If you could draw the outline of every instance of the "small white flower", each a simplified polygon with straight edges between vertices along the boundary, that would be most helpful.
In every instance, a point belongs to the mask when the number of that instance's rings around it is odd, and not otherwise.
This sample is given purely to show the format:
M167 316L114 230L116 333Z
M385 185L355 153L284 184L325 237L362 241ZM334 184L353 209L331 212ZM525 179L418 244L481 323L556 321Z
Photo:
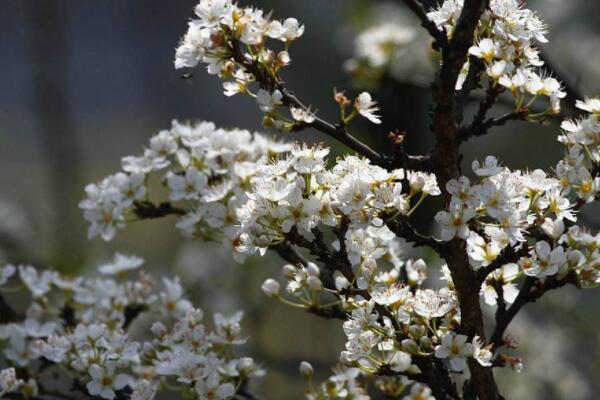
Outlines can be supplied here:
M580 109L588 112L597 116L600 116L600 97L589 98L587 97L586 96L585 101L577 100L576 105L576 107Z
M235 386L231 383L220 383L219 374L215 372L210 374L207 379L198 380L195 385L195 390L201 400L221 400L228 399L234 396L235 392Z
M403 351L397 351L393 356L389 363L392 370L398 372L404 372L410 370L412 366L412 359L411 355Z
M98 268L101 273L107 275L117 275L127 271L133 270L138 268L143 265L144 259L140 257L134 256L128 256L120 253L116 253L114 259L110 262L102 265Z
M261 88L258 91L256 95L256 100L258 104L261 111L265 113L269 113L275 111L277 107L281 105L283 97L282 93L278 89L271 93Z
M206 175L198 171L194 166L186 170L183 176L170 173L167 177L167 182L170 192L169 198L175 201L184 199L189 200L197 198L200 196L200 192L207 186L208 179Z
M476 211L472 208L463 208L461 204L451 203L448 211L439 211L434 217L436 221L441 227L441 236L442 240L447 241L451 240L456 236L466 240L469 237L470 231L468 224L471 219L475 217Z
M489 348L491 346L484 346L484 342L483 339L476 335L474 336L472 341L473 353L473 358L477 360L482 366L487 367L493 366L491 362L493 355Z
M379 109L376 102L372 100L371 95L367 92L362 92L356 99L354 103L354 107L359 114L366 118L370 121L376 124L380 124L381 120L379 116L375 114Z
M290 109L291 114L295 121L302 122L309 124L313 123L315 120L315 115L309 110L302 108L291 106Z
M12 264L8 264L3 267L0 267L0 286L3 286L8 280L8 279L14 275L16 271L16 267Z
M484 59L486 62L490 63L495 56L500 53L500 46L491 39L485 38L480 41L477 45L473 46L469 49L469 53L473 55L478 58Z
M20 278L34 298L42 297L50 291L50 285L54 277L55 273L47 270L39 272L32 266L18 266Z
M411 387L410 391L406 396L402 397L402 400L435 400L435 398L432 394L432 392L429 387L419 383L413 383Z
M532 253L533 257L529 258L523 258L518 262L525 274L529 276L534 276L540 278L555 275L559 270L567 261L566 255L562 246L558 246L553 249L547 241L540 241L536 243L534 252Z
M455 371L462 371L467 367L466 358L473 356L473 345L467 342L467 336L460 334L457 335L451 332L446 332L441 339L441 344L436 347L435 352L435 356L440 359L449 358L451 369Z
M493 262L499 255L502 249L499 243L492 240L488 243L480 236L476 232L471 232L467 240L467 252L470 262L474 269L486 266Z
M111 400L115 398L116 396L115 390L120 390L126 387L129 381L129 377L125 374L119 374L115 376L115 364L110 363L103 367L96 364L92 364L89 369L89 373L92 379L86 386L90 394L94 396L99 396L105 399Z
M488 177L493 176L498 174L504 170L504 168L498 165L498 161L495 157L491 156L487 156L482 166L478 160L473 160L472 167L473 171L480 177Z
M20 387L24 385L24 381L16 378L17 376L15 368L8 368L0 370L0 395L17 391Z
M289 42L294 40L302 36L304 32L304 26L299 23L297 19L293 18L288 18L282 23L276 20L272 21L268 33L269 37L280 40L284 42Z
M503 299L506 304L512 304L515 300L519 293L519 289L513 281L520 276L519 265L512 263L503 265L500 269L493 272L491 276L482 286L482 293L486 304L494 307L497 303L498 294L494 286L494 281L499 282L502 286Z
M314 370L312 366L309 362L305 361L301 361L299 368L300 374L307 378L312 376L314 372Z
M565 225L562 219L553 220L550 218L545 218L544 222L541 227L545 234L549 237L556 240L562 235L565 229Z

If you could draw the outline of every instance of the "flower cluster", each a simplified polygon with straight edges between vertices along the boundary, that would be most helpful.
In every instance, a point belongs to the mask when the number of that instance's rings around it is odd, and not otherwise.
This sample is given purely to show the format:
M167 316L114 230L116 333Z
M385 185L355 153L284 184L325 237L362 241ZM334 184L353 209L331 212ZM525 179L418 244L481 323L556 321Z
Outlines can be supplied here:
M88 185L85 189L88 197L79 204L90 224L89 237L100 235L106 240L112 239L117 228L122 227L125 223L145 216L143 209L149 201L148 182L152 172L158 172L168 189L170 204L181 204L177 226L190 236L227 242L234 248L238 259L281 242L287 235L296 234L307 240L314 239L313 230L319 226L336 227L344 221L350 225L343 239L351 264L372 270L374 262L381 257L394 254L397 243L395 236L384 224L385 220L403 215L410 216L426 197L440 195L434 175L398 169L389 172L362 158L347 156L330 169L326 168L326 158L330 149L320 146L292 145L274 141L246 131L217 129L212 123L202 122L195 125L184 125L174 122L171 130L162 132L150 139L150 147L139 157L128 156L123 159L123 171L104 179L101 183ZM141 183L126 192L118 182L130 182L135 178Z
M212 332L202 322L203 310L194 308L177 279L163 279L163 288L158 287L151 277L142 272L136 280L127 278L144 261L137 257L117 255L114 261L102 265L99 269L107 277L70 279L53 271L37 272L32 266L19 266L18 271L21 279L33 299L23 321L0 324L0 352L10 365L31 370L61 365L77 383L74 387L105 399L113 399L126 392L135 400L150 400L166 384L193 399L227 399L233 397L242 383L265 374L251 358L235 356L234 347L244 344L246 339L242 336L240 324L242 314L238 312L231 317L215 314ZM38 391L39 382L31 381L25 382L17 378L13 368L1 372L0 393L17 391L27 395ZM154 315L155 321L150 330L153 335L132 335L126 330L140 313ZM16 271L15 267L7 266L2 271Z
M307 240L314 240L314 230L320 226L337 227L343 222L350 225L343 238L349 261L355 266L366 266L371 270L376 260L393 251L395 235L384 225L384 220L401 214L409 216L427 195L438 195L440 191L432 175L397 169L389 172L380 167L371 165L368 160L351 156L340 159L332 169L325 168L325 158L330 150L321 146L311 147L296 145L288 157L261 168L251 181L251 187L247 194L249 200L236 211L240 224L240 252L264 251L269 247L282 241L290 233L299 235ZM403 190L402 180L409 182ZM411 207L411 201L414 197L418 199ZM340 241L333 244L339 248Z
M527 253L517 264L511 263L495 267L481 289L487 304L496 305L498 284L503 288L503 301L513 303L518 291L513 281L523 275L541 278L552 276L564 277L568 271L579 265L587 264L579 252L572 248L563 246L565 222L575 222L574 206L560 180L547 176L541 169L528 172L510 170L500 166L495 158L490 156L483 163L473 162L473 169L478 178L474 183L464 176L447 183L446 190L452 195L448 210L437 212L435 219L441 227L441 238L447 241L457 237L466 241L466 249L470 264L474 270L492 267L502 252L511 247ZM541 236L532 234L537 231L541 231Z
M515 109L531 105L536 98L543 97L548 98L548 108L540 114L558 114L560 110L560 101L566 94L561 88L561 83L543 71L536 70L544 64L533 42L535 40L546 44L546 27L539 17L532 11L523 7L519 0L491 0L488 9L484 12L476 32L476 41L469 51L471 55L484 62L486 75L491 86L499 85L512 93L515 99ZM453 33L464 4L464 0L447 0L437 9L427 15L439 27L445 29L450 37ZM467 62L463 68L457 86L457 91L461 88L472 66ZM530 100L526 103L526 96L530 96Z
M333 376L319 386L312 383L312 366L303 362L300 371L309 380L308 399L368 399L367 382L392 398L431 399L436 391L456 390L451 381L446 389L421 384L433 365L438 373L474 371L508 363L522 369L520 360L492 352L504 343L490 343L484 338L481 319L473 330L462 319L478 300L478 290L486 303L498 306L497 325L490 341L503 341L504 328L501 319L524 302L537 299L544 291L570 282L594 287L600 283L599 238L574 225L578 208L596 199L600 190L600 99L589 99L576 105L589 114L578 120L563 122L560 140L568 150L554 172L509 170L491 156L472 163L473 178L446 173L443 161L406 155L401 161L381 155L362 144L352 147L375 160L349 155L328 161L330 149L322 145L287 144L239 129L223 130L208 122L174 125L152 137L142 156L123 158L122 171L86 188L87 197L80 205L90 225L89 235L111 240L117 230L133 220L178 215L177 227L191 237L224 242L234 250L235 259L274 249L288 263L282 267L283 280L267 279L260 288L269 297L323 317L342 319L346 342ZM240 330L240 313L229 318L216 314L211 332L201 322L202 314L184 295L180 280L164 278L162 290L146 273L133 282L126 279L144 260L118 254L113 261L99 268L104 278L68 279L52 271L38 272L33 267L0 268L0 286L17 272L35 300L24 321L2 325L0 336L6 343L4 355L14 366L27 366L40 357L68 368L92 395L110 399L127 390L136 399L151 399L162 386L174 386L190 399L232 398L248 379L264 374L249 358L235 358L232 348L245 342ZM230 0L202 0L176 53L176 68L206 64L209 73L223 77L226 96L242 93L254 97L264 115L263 124L290 131L312 126L333 135L344 134L352 145L356 139L344 130L349 122L359 115L376 124L381 123L378 105L366 91L351 102L342 92L333 92L340 109L339 125L323 121L286 89L278 73L290 60L288 49L305 29L293 17L279 23L251 7L241 8ZM559 112L564 93L557 80L533 69L542 65L533 41L545 42L545 28L538 16L515 0L491 0L476 30L476 38L456 89L460 90L468 74L477 82L487 76L487 101L493 102L506 89L515 96L515 112L524 112L531 119ZM383 25L362 34L358 40L358 59L376 69L385 69L414 35L395 26ZM441 241L412 228L410 217L427 197L441 195L436 175L395 166L413 166L412 160L424 160L424 167L444 180L448 203L433 217L440 227ZM403 257L404 239L418 246L429 246L449 263L442 268L444 287L429 286L427 261ZM463 7L463 0L448 0L427 16L452 38ZM152 324L150 341L133 340L126 331L135 315L145 311L156 311L163 320ZM2 382L2 390L36 386L12 378L9 370ZM52 318L46 312L58 289L63 319ZM154 177L166 187L168 200L151 199ZM529 107L541 96L549 98L549 107L539 114L529 114ZM276 52L266 46L267 38L283 41L283 50ZM291 119L280 114L282 106L290 109ZM464 282L452 282L461 275L471 278ZM466 292L460 287L475 282ZM516 281L525 280L519 292Z
M359 379L364 375L361 370L357 368L348 368L341 366L336 367L333 374L324 382L315 386L312 380L313 371L311 365L304 361L300 367L300 371L306 378L309 386L305 393L307 400L324 400L328 399L361 400L369 400L370 396Z
M283 86L279 73L282 68L290 64L291 59L288 51L293 41L302 36L305 28L294 18L288 18L284 21L272 20L262 10L251 7L240 7L231 0L201 0L194 10L198 18L190 20L188 29L176 51L175 60L175 68L194 68L200 63L206 64L208 73L218 76L223 79L224 95L229 96L243 94L254 98L259 108L264 114L263 125L285 131L290 131L311 124L315 121L314 112L296 99L289 96ZM354 101L354 111L345 122L349 122L358 113L375 123L381 122L374 113L377 109L374 102L366 92ZM268 38L282 42L283 48L276 52L267 46ZM289 116L282 115L280 111L283 105L289 108Z
M588 114L576 120L564 120L561 126L563 134L557 139L566 146L566 153L564 159L559 162L556 167L556 173L566 191L575 194L579 200L585 203L589 203L596 199L600 190L600 177L598 177L598 163L600 159L600 98L590 98L583 101L577 101L576 106Z
M441 228L442 240L451 240L456 237L466 240L467 253L473 270L491 266L505 249L510 247L526 253L516 264L512 263L496 266L481 290L488 304L496 305L498 284L503 287L503 298L506 303L513 303L518 291L513 281L523 275L544 279L548 277L564 278L569 272L574 272L582 285L591 286L598 283L598 260L593 250L597 239L577 226L567 227L576 221L576 210L584 204L595 200L600 190L600 180L596 166L600 128L597 118L597 102L594 98L576 103L578 107L588 112L588 116L577 120L567 120L562 123L563 132L559 139L567 148L565 158L558 163L555 169L556 177L552 177L540 170L528 172L510 170L501 166L494 157L487 157L483 163L475 161L472 168L478 179L474 182L464 176L447 183L446 189L452 196L448 210L438 212L435 218Z
M448 211L439 211L435 218L442 228L441 233L442 240L450 240L456 237L468 240L468 252L472 267L477 268L489 265L506 245L513 245L525 241L526 230L531 224L543 222L547 218L574 220L572 205L567 197L559 180L548 176L541 169L529 172L513 171L499 165L496 157L488 156L483 163L474 160L472 167L478 179L473 183L465 176L448 182L445 189L452 195ZM479 233L482 229L490 241L482 241ZM481 227L474 230L474 226Z
M260 109L267 115L266 119L273 123L278 119L280 126L283 118L279 118L278 109L283 103L281 90L260 88L253 93L252 84L259 79L276 77L280 69L288 65L291 60L288 51L292 42L303 35L304 27L294 18L289 18L283 21L271 20L262 10L251 7L240 7L231 0L201 0L195 9L196 19L190 20L188 29L176 51L175 60L175 68L194 68L200 63L206 64L208 73L220 76L225 81L223 85L225 95L230 96L240 93L255 97ZM269 38L283 43L283 48L279 51L275 51L266 46ZM310 115L297 116L301 119L311 119Z
M271 140L259 134L237 129L230 130L218 129L211 122L202 122L192 125L173 122L172 129L162 131L150 139L149 146L141 156L129 156L122 159L123 171L108 177L97 184L91 184L86 187L87 198L80 203L85 217L91 224L89 231L89 237L100 236L106 240L112 240L117 229L140 217L134 208L149 199L148 182L151 173L159 173L169 192L169 200L186 203L185 214L176 225L190 236L212 238L218 228L230 240L234 239L235 208L246 200L245 189L249 188L251 177L257 173L259 166L266 165L280 154L290 149L291 145Z
M190 21L188 29L176 51L175 62L175 68L194 68L200 63L206 64L208 73L231 77L235 77L238 81L238 92L244 92L245 86L255 77L246 76L242 68L236 71L236 61L234 52L241 51L240 45L246 45L253 59L273 68L272 73L289 63L289 56L287 50L291 42L303 35L304 27L295 18L289 18L282 22L275 20L271 21L262 10L250 7L240 8L230 0L201 0L194 10L197 18ZM285 45L285 51L276 53L266 47L266 42L268 38L282 41Z
M361 288L357 282L351 282L341 274L335 276L333 288L324 288L318 279L318 285L310 285L310 277L319 277L320 269L313 263L303 266L286 265L282 272L288 281L287 292L294 296L289 299L280 294L280 284L272 278L265 281L262 288L265 294L278 299L286 304L324 314L339 306L349 315L343 324L343 329L348 339L340 357L342 365L355 371L356 378L362 375L379 377L381 386L397 394L415 383L409 377L420 374L421 370L413 357L431 356L448 360L450 368L456 371L464 371L468 358L474 358L482 365L491 366L492 353L477 335L470 343L465 335L456 335L454 329L460 322L460 313L455 291L447 287L436 290L422 288L427 268L424 260L408 260L405 265L395 265L391 269L377 268L374 272L373 283ZM343 391L347 389L334 384L337 379L330 380L322 387ZM407 275L412 275L410 286L403 283L408 278L401 278L399 271L404 268ZM403 379L385 380L390 374ZM338 301L324 301L331 296ZM318 389L311 398L318 399Z

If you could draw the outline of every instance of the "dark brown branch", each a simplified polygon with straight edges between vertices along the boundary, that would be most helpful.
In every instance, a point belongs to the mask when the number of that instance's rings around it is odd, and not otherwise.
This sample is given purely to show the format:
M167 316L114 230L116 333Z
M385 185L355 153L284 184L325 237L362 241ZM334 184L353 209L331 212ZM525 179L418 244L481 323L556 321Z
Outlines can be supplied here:
M457 123L455 106L456 98L456 83L461 70L468 57L468 50L473 43L475 31L481 16L488 4L488 0L465 0L462 11L450 41L442 50L442 65L437 77L432 86L434 103L432 128L436 138L435 155L438 162L437 174L439 186L444 188L449 180L457 177L459 173L459 128ZM444 256L450 269L457 293L461 312L461 332L470 337L477 335L485 337L482 312L479 301L479 287L467 259L464 239L454 239L448 243ZM480 400L496 400L497 390L491 368L481 366L475 360L468 360L474 390ZM451 197L449 193L443 191L444 204L449 204Z
M0 324L5 324L18 321L22 319L18 312L11 307L5 300L0 293Z
M157 205L149 201L134 201L134 212L137 217L141 219L155 219L160 218L171 215L182 216L188 212L185 209L174 207L171 203L167 202L163 202Z
M467 127L461 129L459 135L460 141L463 142L468 140L473 137L477 137L486 135L492 127L496 127L505 125L508 122L512 120L525 120L530 110L526 108L510 112L498 117L486 119L480 122L475 121Z
M407 170L429 172L434 172L435 168L435 163L431 154L423 155L409 155L405 149L404 144L406 133L397 130L389 133L388 137L393 146L393 155L390 161L391 163L390 168L403 168Z
M319 317L326 319L336 319L344 321L348 319L348 314L344 310L339 307L335 306L331 306L323 308L324 307L311 306L313 307L308 308L307 311Z
M439 29L436 25L427 15L427 13L424 8L420 1L416 0L402 0L405 5L419 18L421 22L421 26L425 28L432 37L434 41L432 45L434 49L438 50L446 46L448 41L447 36L445 30Z
M469 56L469 71L461 89L458 94L455 106L455 112L456 120L458 124L462 123L464 107L471 96L471 93L476 89L481 86L481 74L485 69L485 65L483 61L473 56Z
M433 237L424 235L418 232L406 219L400 217L387 223L388 228L398 236L405 239L416 247L429 247L435 250L440 254L444 253L446 249L446 243L438 240Z
M558 81L562 83L562 89L566 92L566 96L563 100L573 111L577 110L575 106L577 100L583 100L585 96L578 86L574 79L556 63L552 60L547 51L541 51L539 55L544 64L545 68L552 73L552 74ZM583 111L576 111L580 113Z
M504 312L499 313L496 317L496 326L490 340L493 345L493 349L495 350L504 344L503 336L507 328L517 314L526 304L535 302L539 299L546 293L552 290L560 288L568 284L572 284L577 285L577 275L574 271L570 271L567 275L560 279L553 277L548 278L543 282L531 277L527 277L524 282L517 297L512 305Z
M333 124L315 115L315 121L309 124L305 123L296 125L295 131L301 130L307 127L311 127L335 139L361 155L367 158L377 165L385 166L389 164L389 160L383 155L379 153L364 143L348 132L346 128L340 124ZM283 95L283 101L286 106L300 107L308 111L308 107L303 104L296 96L293 92L286 88L282 82L278 82L277 87Z
M452 380L445 365L441 360L431 356L413 356L413 361L419 368L426 384L432 389L433 394L436 399L448 400L455 399L461 399L455 384Z
M283 96L283 104L288 107L292 106L301 108L307 111L310 109L290 90L286 87L283 80L279 77L274 77L264 71L259 64L245 55L241 48L239 41L232 39L232 55L235 61L245 67L249 73L253 74L262 87L270 91L279 90ZM351 149L371 160L374 164L381 165L385 165L389 164L389 160L349 133L342 124L335 124L327 121L315 115L315 121L309 124L305 123L297 125L296 130L301 130L307 127L311 127L337 140Z
M506 264L511 263L517 262L520 258L528 254L528 248L525 244L519 249L517 250L513 247L507 247L504 249L502 251L494 261L487 266L479 269L476 273L476 280L480 286L485 280L489 275Z

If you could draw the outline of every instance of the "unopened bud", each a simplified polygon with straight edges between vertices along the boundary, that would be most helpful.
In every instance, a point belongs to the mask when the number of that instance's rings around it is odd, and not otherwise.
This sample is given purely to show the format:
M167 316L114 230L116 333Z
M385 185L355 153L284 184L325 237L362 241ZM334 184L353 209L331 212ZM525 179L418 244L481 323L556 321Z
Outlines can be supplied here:
M307 266L307 270L310 276L319 276L320 274L320 270L318 266L315 263L309 262Z
M323 289L323 286L321 280L317 277L312 275L308 277L307 282L310 289L314 291L319 291Z
M265 280L261 287L262 290L267 296L272 297L277 297L279 296L280 288L280 284L276 281L270 278Z
M292 279L294 276L296 272L296 268L292 265L291 264L287 264L282 267L282 272L283 276L289 279Z
M334 91L334 99L338 104L346 106L351 104L352 103L344 94L344 92L342 92Z
M306 361L302 361L299 366L299 370L302 376L309 378L313 375L314 371L313 367L310 363Z

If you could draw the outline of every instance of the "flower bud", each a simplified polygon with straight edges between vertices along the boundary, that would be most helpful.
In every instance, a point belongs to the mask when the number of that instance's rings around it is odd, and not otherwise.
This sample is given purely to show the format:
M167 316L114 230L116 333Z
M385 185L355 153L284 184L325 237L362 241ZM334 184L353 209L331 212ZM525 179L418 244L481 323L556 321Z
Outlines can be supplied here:
M282 272L283 276L289 279L292 279L294 276L296 272L296 268L292 265L291 264L287 264L282 267Z
M416 354L420 351L419 350L417 343L412 339L405 339L401 341L402 347L402 349L407 352L411 354Z
M309 262L307 266L307 270L309 274L310 275L315 276L319 276L320 274L320 270L318 266L315 263Z
M261 287L262 290L267 296L272 297L277 297L279 296L280 288L280 284L276 281L270 278L265 280Z
M238 366L237 366L239 371L245 373L250 372L254 367L254 361L252 358L248 357L243 357L241 358L240 358Z
M284 51L280 52L279 52L277 56L277 62L279 66L284 66L288 65L291 61L291 59L288 52Z
M160 322L156 322L151 326L150 330L157 338L161 339L160 338L164 337L167 332L167 329L165 325Z
M313 367L310 363L306 361L302 361L300 364L299 369L301 375L307 378L309 378L313 375L314 371Z
M266 128L272 127L274 126L276 121L271 117L267 115L263 118L262 122L262 126Z
M314 291L319 291L323 289L323 286L321 281L318 277L314 276L310 276L307 278L307 282L310 289Z
M409 328L409 335L413 338L417 339L423 336L425 336L426 332L426 327L422 325L411 325Z

